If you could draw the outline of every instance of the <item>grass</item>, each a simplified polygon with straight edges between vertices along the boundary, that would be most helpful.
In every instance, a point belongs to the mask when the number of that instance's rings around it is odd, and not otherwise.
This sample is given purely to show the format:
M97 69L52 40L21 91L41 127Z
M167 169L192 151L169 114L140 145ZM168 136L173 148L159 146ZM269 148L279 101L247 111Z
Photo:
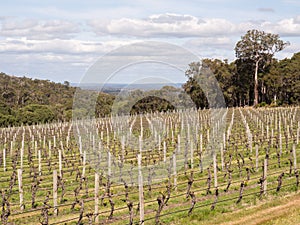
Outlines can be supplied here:
M243 209L239 209L236 207L231 207L231 211L226 207L220 207L215 211L199 209L199 210L196 209L192 216L189 217L184 214L174 216L165 221L167 225L168 224L178 225L180 224L199 225L218 225L216 224L225 225L237 225L241 224L254 225L262 224L267 225L293 225L300 224L300 192L296 192L296 193L285 196L270 196L263 201L258 203L251 206L247 205L243 206L244 205L239 206Z

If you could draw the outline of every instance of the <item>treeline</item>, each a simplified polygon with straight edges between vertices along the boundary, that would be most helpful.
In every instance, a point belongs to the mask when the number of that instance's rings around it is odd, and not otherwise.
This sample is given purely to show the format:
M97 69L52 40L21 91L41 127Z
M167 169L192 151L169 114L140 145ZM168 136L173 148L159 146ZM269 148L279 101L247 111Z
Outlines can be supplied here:
M71 86L66 80L63 84L52 82L48 80L30 79L31 78L10 76L0 72L0 125L1 127L25 125L30 125L40 123L45 123L55 121L69 121L72 117L73 99L76 88ZM110 107L112 104L114 97L104 93L100 93L98 98L96 107L98 116L103 116L110 113Z
M41 80L21 77L10 76L0 72L0 127L27 125L57 121L68 121L72 118L73 108L73 100L76 88L69 85L67 81L63 84L52 82L48 80ZM171 103L156 96L165 96L166 93L177 92L180 90L173 87L165 87L160 90L152 90L148 92L144 92L140 90L130 91L130 97L125 98L122 96L117 100L122 106L123 112L133 114L156 111L166 111L173 110L174 107ZM103 117L110 114L112 106L116 97L115 95L100 92L96 101L95 108L95 117ZM87 115L86 107L76 108L83 115ZM83 90L88 98L90 90ZM130 104L136 99L140 99L134 105ZM88 100L82 97L81 101ZM173 103L177 99L172 99ZM83 101L82 106L86 105Z
M300 52L293 55L290 59L288 58L281 60L272 59L272 60L269 64L258 71L258 106L275 106L296 105L300 105ZM254 86L253 69L252 65L241 66L239 59L230 63L226 60L223 61L218 59L204 59L202 65L203 66L208 67L215 76L223 93L227 107L243 106L247 105L252 106L254 102ZM209 107L206 96L192 75L200 64L196 62L192 62L186 74L189 80L183 85L184 90L189 94L199 109L200 108Z
M0 84L1 82L0 91L0 125L3 126L26 124L33 124L41 122L50 122L56 119L58 120L62 120L71 116L72 103L72 99L76 89L70 86L68 82L62 84L51 82L47 80L29 79L31 78L10 76L0 72Z

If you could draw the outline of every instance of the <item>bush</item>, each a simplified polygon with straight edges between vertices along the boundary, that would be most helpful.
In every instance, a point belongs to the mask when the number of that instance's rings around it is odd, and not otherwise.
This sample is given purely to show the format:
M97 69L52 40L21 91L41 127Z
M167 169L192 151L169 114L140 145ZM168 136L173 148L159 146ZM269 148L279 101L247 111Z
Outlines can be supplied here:
M265 107L269 105L265 102L262 102L258 104L257 103L256 107Z
M12 107L10 107L5 103L1 101L0 102L0 114L5 115L11 115L13 111L11 108Z
M49 106L43 105L34 104L30 104L20 109L17 114L17 121L20 125L21 123L31 125L33 124L50 122L54 120L55 119L55 115Z
M5 127L12 126L16 125L16 120L15 116L9 115L0 114L0 127Z

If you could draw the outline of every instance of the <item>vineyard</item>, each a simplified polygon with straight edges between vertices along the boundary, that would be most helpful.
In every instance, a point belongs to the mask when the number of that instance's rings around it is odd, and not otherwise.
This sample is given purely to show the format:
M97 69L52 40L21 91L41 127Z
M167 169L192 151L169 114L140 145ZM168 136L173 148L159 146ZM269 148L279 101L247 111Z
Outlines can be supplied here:
M300 137L300 107L288 107L286 108L231 108L218 111L208 110L190 110L117 117L108 117L87 121L81 120L70 122L4 128L0 130L0 153L1 224L168 224L180 215L191 216L214 210L223 213L239 208L253 205L269 196L284 195L298 190L299 183Z

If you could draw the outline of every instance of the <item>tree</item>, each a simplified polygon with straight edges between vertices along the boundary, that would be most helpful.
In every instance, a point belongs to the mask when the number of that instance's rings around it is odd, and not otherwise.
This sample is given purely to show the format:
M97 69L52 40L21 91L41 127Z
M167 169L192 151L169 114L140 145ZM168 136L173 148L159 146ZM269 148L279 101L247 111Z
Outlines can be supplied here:
M267 33L263 31L253 30L249 30L245 35L241 37L241 40L237 43L235 48L236 56L241 63L241 65L251 65L252 69L254 68L254 106L258 104L259 99L258 86L258 73L260 68L264 69L271 61L275 53L280 51L284 49L289 43L288 42L284 42L280 39L279 35L275 34Z
M68 81L64 81L64 85L68 88L70 86L70 82Z
M209 104L207 99L207 95L204 91L200 86L200 85L195 78L195 76L199 76L202 72L201 69L202 71L201 63L199 62L193 62L189 64L189 68L185 73L186 77L187 75L188 80L183 86L184 91L187 93L195 104L197 108L208 108Z
M132 107L130 111L130 114L149 113L152 112L165 112L174 110L175 108L170 102L164 99L160 98L156 96L146 96L146 97L141 99L135 103ZM175 90L175 87L171 87L174 88Z
M16 117L18 122L21 123L30 125L34 124L52 122L55 118L55 116L53 112L49 106L45 105L34 104L30 104L18 110L17 115Z
M264 76L264 82L267 87L269 93L269 99L274 99L270 101L276 105L279 104L279 105L284 104L282 105L300 104L300 53L295 53L291 59L287 58L273 63L269 73Z
M214 88L211 87L209 83L214 83L213 81L209 82L209 76L205 76L205 73L209 73L213 74L217 81L222 92L227 106L231 107L237 105L237 92L233 82L235 77L234 76L236 73L236 67L234 63L229 64L227 60L222 61L218 59L203 59L202 63L198 62L194 62L190 63L186 75L188 79L186 83L182 86L185 92L189 95L191 99L195 104L197 108L209 108L209 103L207 97L209 96L213 96L216 94ZM202 84L199 83L200 79L196 80L197 76L201 78L202 76Z

